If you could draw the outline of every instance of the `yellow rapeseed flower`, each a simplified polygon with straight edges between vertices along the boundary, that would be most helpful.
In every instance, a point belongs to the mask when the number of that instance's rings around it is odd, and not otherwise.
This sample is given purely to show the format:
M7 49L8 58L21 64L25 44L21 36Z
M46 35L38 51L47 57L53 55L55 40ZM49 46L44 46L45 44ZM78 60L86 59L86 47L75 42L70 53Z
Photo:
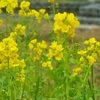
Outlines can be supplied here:
M54 0L48 0L48 2L53 3L54 3Z
M42 15L47 11L44 9L40 9L39 12L39 14L43 14Z
M18 81L22 83L25 81L25 75L21 73L17 73L17 77L16 81Z
M55 41L53 41L50 46L49 52L45 55L47 56L49 60L53 58L54 56L56 60L61 60L63 57L63 51L62 53L63 49L63 48L61 44L57 44L57 42Z
M81 67L77 68L76 67L75 72L79 73L83 70L80 68Z
M47 66L51 69L49 70L53 70L52 64L51 61L47 61Z
M22 61L21 61L17 58L19 57L18 52L17 44L13 38L11 37L7 37L9 38L5 38L1 41L3 42L0 42L0 57L1 55L0 61L3 69L4 67L7 68L12 68L16 67L20 65L20 62L23 62L24 62L24 64L22 63L21 64L22 67L26 66L25 65L25 63L22 59Z
M12 7L11 6L7 6L6 9L6 11L12 15L14 15L14 11Z
M49 52L45 55L47 56L50 61L54 55L53 51L51 50L53 49L49 49Z
M64 18L66 18L68 14L66 12L62 13L57 13L54 17L55 22L57 20L58 22L58 20L62 21L66 19Z
M7 5L7 1L1 0L0 1L0 8L5 8Z
M100 42L96 41L96 40L93 36L93 38L88 39L90 40L85 40L84 43L86 46L87 47L83 50L78 51L78 54L81 55L79 62L80 64L84 63L86 66L90 66L94 64L96 62L98 54L100 51Z
M57 45L57 42L55 41L54 40L51 44L50 48L52 49L56 49Z
M30 16L30 13L32 15L30 12L30 2L26 1L22 1L20 4L19 16Z
M74 15L73 13L69 13L67 16L67 19L66 19L68 22L72 27L73 28L77 28L80 24L78 20Z
M44 18L48 23L50 20L50 18L48 13L46 13L44 14Z
M54 55L56 60L61 60L63 57L63 51L62 53L63 48L62 45L58 45L56 48L55 53L54 51Z
M89 39L90 44L93 44L97 42L95 38L94 37Z
M42 67L45 67L43 68L48 67L52 72L53 69L51 61L47 61L42 63Z
M10 35L11 38L16 39L17 33L18 32L11 32Z
M24 68L25 68L26 65L24 59L22 59L19 63L19 67Z
M3 23L3 20L0 19L0 26L3 25L4 21Z
M31 51L30 50L30 55L34 54L33 55L33 57L32 58L34 62L41 59L41 57L47 47L47 44L43 39L42 42L38 42L37 39L32 39L34 40L31 40L29 44L28 43L29 48Z
M87 57L89 65L94 65L92 64L96 62L96 60L93 56L89 56L89 54Z
M35 44L37 43L37 39L33 39L33 41L32 39L30 43Z
M59 54L59 51L56 51L54 55L56 60L61 60L63 57L63 53L61 51Z
M26 27L20 24L17 24L16 28L15 26L15 32L19 34L20 35L24 35L25 33L25 31Z
M73 69L73 73L72 74L73 76L77 76L78 74L82 72L82 68L80 67Z
M79 54L84 56L87 52L86 50L81 50L77 52L79 53L77 54Z
M47 63L45 62L43 62L42 65L42 67L47 67Z
M28 43L30 44L28 45L30 50L32 50L34 46L33 45L32 43Z
M75 72L71 75L76 76L79 74Z
M22 1L20 5L20 7L23 11L24 10L28 11L30 6L30 2L26 1Z
M18 8L18 0L1 0L0 3L0 9L5 8L6 8L6 12L8 12L10 14L14 15L14 10L17 6ZM0 10L0 12L1 12L1 11Z
M73 13L69 13L63 12L65 13L59 13L55 14L54 19L55 23L54 21L54 32L57 36L57 38L64 37L62 38L73 37L75 36L75 30L79 25L80 24L78 20L74 15ZM62 34L63 33L65 34Z

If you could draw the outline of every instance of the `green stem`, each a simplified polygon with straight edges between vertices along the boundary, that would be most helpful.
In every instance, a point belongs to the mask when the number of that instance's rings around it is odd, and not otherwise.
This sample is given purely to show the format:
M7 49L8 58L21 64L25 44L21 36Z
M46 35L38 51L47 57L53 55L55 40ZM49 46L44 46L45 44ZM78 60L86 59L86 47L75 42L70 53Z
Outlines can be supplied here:
M55 3L53 3L53 11L54 17L56 13L55 4Z
M40 68L35 66L35 74L37 78L36 78L35 96L34 96L34 100L38 100L38 95L39 95L39 87L40 87L40 81L42 80L40 79L41 78L40 75L41 75L40 71L41 69ZM39 69L38 68L39 68ZM40 69L40 70L39 69Z
M68 73L68 69L67 71L66 74L67 72L66 77L66 100L69 100L69 84Z
M86 100L86 94L85 87L83 87L82 90L83 100Z
M9 100L11 100L11 85L10 87L11 83L12 79L11 80L10 72L9 59L9 57L7 57L8 65L8 72L7 70L8 74L8 81L9 79L8 84L8 92Z
M14 89L14 97L15 99L13 100L17 100L17 98L15 97L17 97L16 93L16 89Z
M94 70L92 65L91 67L91 71L92 83L93 95L92 96L93 100L95 100L94 87Z
M40 77L38 77L36 84L35 96L35 100L39 100L37 98L39 93L39 89L40 81Z
M9 100L11 100L11 89L10 88L11 80L9 81L8 90Z
M5 16L6 24L6 32L8 35L8 28L9 30L8 25L8 14L6 12L6 18Z
M86 74L84 78L82 86L82 90L83 100L86 100L86 95L85 86L86 80L89 74L90 66L89 66L87 70Z
M67 51L67 50L66 48L64 52L66 60L65 60L64 64L65 62L65 66L63 67L65 67L64 71L65 69L65 74L66 80L65 81L66 87L65 96L65 100L69 100L69 68L70 68L68 63L69 63L68 59L69 59Z
M21 88L20 95L20 99L22 99L23 95L23 84L21 82Z
M85 77L83 81L82 87L84 87L86 79L87 79L89 72L91 66L89 66L86 73Z

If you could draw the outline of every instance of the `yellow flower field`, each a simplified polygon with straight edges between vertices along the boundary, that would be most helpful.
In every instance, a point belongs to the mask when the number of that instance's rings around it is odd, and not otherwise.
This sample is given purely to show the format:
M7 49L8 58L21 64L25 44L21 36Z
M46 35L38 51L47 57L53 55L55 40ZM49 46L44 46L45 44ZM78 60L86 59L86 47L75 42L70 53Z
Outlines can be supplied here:
M59 12L55 9L56 4L55 0L47 0L47 2L51 3L51 7L53 11L53 19L51 19L49 14L46 10L41 8L40 10L30 9L30 2L26 0L22 0L19 6L18 0L0 0L0 15L4 14L4 17L1 17L0 22L0 100L99 100L100 96L100 90L96 84L94 74L94 63L99 65L100 43L93 37L89 39L84 41L81 47L81 44L74 41L75 34L75 30L79 27L80 23L77 17L73 13L63 12ZM41 38L43 34L42 33L41 29L43 30L47 30L47 33L43 33L45 34L49 34L49 40ZM14 18L16 13L16 7L18 10L18 14L17 18ZM48 25L50 29L47 28L47 24Z

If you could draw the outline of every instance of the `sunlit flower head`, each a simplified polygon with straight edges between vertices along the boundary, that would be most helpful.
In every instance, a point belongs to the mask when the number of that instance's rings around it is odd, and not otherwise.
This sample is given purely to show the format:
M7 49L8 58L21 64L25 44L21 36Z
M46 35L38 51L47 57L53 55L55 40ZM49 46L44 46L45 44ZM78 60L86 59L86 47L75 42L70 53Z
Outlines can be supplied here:
M54 3L54 0L48 0L48 2L53 3Z
M75 30L79 25L80 24L78 20L74 15L73 13L69 13L65 12L63 13L59 13L55 14L54 19L55 23L54 21L54 32L57 36L59 38L64 37L62 38L73 37L75 36Z
M4 21L3 23L3 20L0 19L0 26L3 25Z

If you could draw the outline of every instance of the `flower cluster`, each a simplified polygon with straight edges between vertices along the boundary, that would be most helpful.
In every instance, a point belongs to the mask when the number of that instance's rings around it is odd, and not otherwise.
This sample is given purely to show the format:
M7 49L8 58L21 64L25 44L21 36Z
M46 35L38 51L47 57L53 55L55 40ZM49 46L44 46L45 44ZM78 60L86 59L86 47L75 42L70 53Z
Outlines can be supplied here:
M19 55L17 54L18 48L16 47L17 45L15 41L13 39L9 37L9 38L5 38L5 39L4 38L2 42L0 42L0 56L1 56L0 61L2 63L0 64L0 69L4 68L4 67L11 68L15 67L18 64L19 60L18 60ZM8 64L9 61L9 64ZM8 66L9 65L9 66Z
M24 35L25 33L25 31L26 27L20 24L16 24L18 25L16 26L14 31L18 33L20 35Z
M54 32L57 36L59 38L63 36L66 37L74 37L75 33L75 29L79 26L79 22L77 18L75 17L73 13L69 13L63 12L65 13L57 13L54 17L55 22L54 25Z
M77 76L78 74L82 72L82 71L81 67L80 67L73 69L73 76Z
M73 70L72 75L75 76L76 76L82 72L86 70L87 71L88 71L87 68L88 66L88 69L92 67L91 66L97 61L98 54L100 53L100 42L96 41L96 39L94 38L90 38L89 40L85 40L84 43L86 46L87 47L82 50L80 50L77 52L80 56L79 61L77 64L77 65Z
M20 6L19 15L24 16L28 15L27 14L30 10L29 6L30 8L30 2L26 1L22 1L20 4Z
M100 54L100 42L96 41L96 39L95 38L91 38L88 40L84 41L84 44L88 46L83 50L78 51L78 54L81 55L79 62L82 64L80 65L84 65L84 64L89 66L93 65L96 61L98 54L99 52Z
M29 49L31 50L30 54L32 55L32 61L34 61L35 62L40 60L40 62L42 65L42 67L49 67L51 71L53 69L51 61L52 58L54 58L59 61L63 59L63 48L61 44L57 44L57 42L56 41L52 42L50 46L48 48L48 46L45 41L39 42L37 42L37 39L35 39L31 40L31 42L29 44ZM46 58L44 59L40 58L42 57ZM49 48L48 50L46 49Z
M38 11L37 11L34 9L30 9L30 2L26 1L22 1L20 5L19 15L22 16L26 16L27 17L31 16L32 17L36 17L36 18L40 24L42 18L47 19L49 18L48 13L47 14L45 9L41 9Z
M14 15L14 10L17 6L18 8L18 0L0 0L0 13L2 13L2 9L5 8L6 8L6 11L10 14Z
M8 22L9 17L13 18L13 16L7 16L5 20L5 25L0 29L5 28L0 33L0 69L0 99L3 100L27 100L25 99L30 100L30 99L35 100L39 100L48 98L52 98L65 100L68 99L79 100L83 98L85 98L85 100L88 100L93 98L93 100L95 99L95 93L98 92L95 87L94 76L93 65L96 61L99 53L100 53L100 42L96 41L95 37L85 41L84 40L85 48L86 49L80 49L78 43L71 44L71 42L67 41L68 37L74 37L75 33L75 30L79 25L80 24L78 20L73 13L66 13L68 12L60 13L56 13L56 9L58 4L53 0L48 0L49 3L51 3L53 9L54 17L54 21L51 22L49 18L48 14L45 9L41 9L37 11L34 9L30 9L30 4L31 3L26 0L22 0L20 3L20 9L18 9L19 17L13 22L9 24L9 20ZM7 11L6 12L11 14L14 15L14 9L19 6L18 5L18 0L0 0L0 14L5 10ZM38 25L41 21L42 19L46 19L49 25L50 23L50 28L51 32L49 32L51 37L50 38L51 40L46 42L45 40L39 41L37 41L42 39L34 32L44 32L43 26L44 26L48 27L46 22L41 23L46 25ZM14 23L18 22L21 21L20 23L15 26L15 28L13 27ZM10 30L14 31L11 31L9 37L4 38L4 37L9 35L7 34ZM0 20L0 25L2 25L4 21ZM49 31L47 28L45 32ZM39 22L35 22L36 19ZM90 79L90 73L92 77ZM55 35L55 37L52 36ZM33 78L35 79L30 79Z
M12 69L17 67L18 68L22 71L23 69L24 71L25 65L24 59L20 60L19 59L18 51L17 44L13 38L9 37L8 38L4 38L0 43L0 70L5 69ZM23 81L25 80L23 78L25 77L20 77L24 80Z
M58 61L63 59L63 51L62 53L63 49L63 48L61 44L57 44L57 42L55 41L53 41L50 46L49 49L49 51L46 55L50 61L53 57L57 60L58 60Z
M3 25L3 21L4 20L0 19L0 26Z
M35 61L40 61L40 65L41 63L42 67L46 68L44 67L48 67L51 71L53 69L51 61L44 61L44 58L41 58L44 56L45 58L46 52L46 50L48 46L47 45L45 41L44 40L41 42L37 42L37 39L35 39L31 40L31 42L29 44L29 49L31 50L30 55L31 56L32 56L31 60L32 58L32 61L37 62Z
M54 3L54 0L48 0L48 2L53 3Z
M44 61L46 62L42 62L42 67L45 67L43 68L48 67L52 72L53 68L51 61Z
M52 61L53 57L54 58L59 61L63 59L63 48L61 44L57 44L56 40L55 42L54 40L49 47L48 53L46 54L47 60L48 61L42 61L42 67L45 67L43 68L47 67L51 70L53 70Z
M18 34L20 36L21 36L25 34L25 31L26 27L20 24L17 24L16 27L15 27L13 32L10 32L10 37L14 39L16 39Z
M17 72L17 79L16 80L20 82L24 82L25 80L25 67L26 65L24 59L22 59L19 63L19 72Z
M41 58L44 51L47 47L47 45L45 41L43 39L42 42L38 42L37 39L32 39L34 40L31 40L29 44L29 49L32 51L30 53L33 57L32 58L34 62L39 61Z

